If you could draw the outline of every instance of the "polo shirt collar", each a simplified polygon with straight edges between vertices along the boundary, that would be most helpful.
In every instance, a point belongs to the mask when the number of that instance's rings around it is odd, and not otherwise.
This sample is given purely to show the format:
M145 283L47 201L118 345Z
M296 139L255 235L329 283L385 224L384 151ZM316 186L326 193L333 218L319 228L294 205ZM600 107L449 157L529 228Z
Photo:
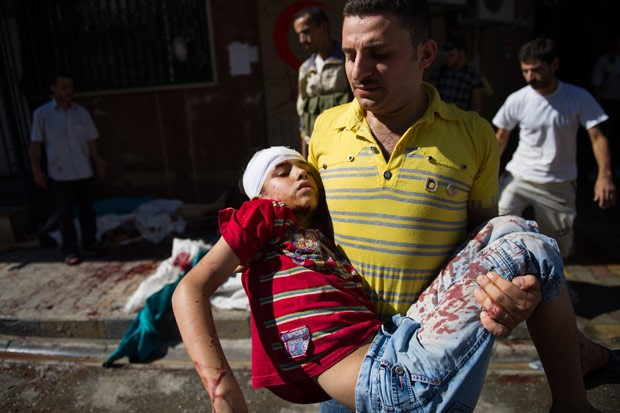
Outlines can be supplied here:
M458 119L462 116L461 111L457 109L454 105L447 104L440 99L437 89L429 83L423 82L421 85L422 90L428 95L428 107L425 113L418 122L433 121L435 116L439 116L447 120L454 120ZM357 99L353 99L344 113L334 122L334 129L343 129L357 132L365 121L364 116L364 112L358 103Z

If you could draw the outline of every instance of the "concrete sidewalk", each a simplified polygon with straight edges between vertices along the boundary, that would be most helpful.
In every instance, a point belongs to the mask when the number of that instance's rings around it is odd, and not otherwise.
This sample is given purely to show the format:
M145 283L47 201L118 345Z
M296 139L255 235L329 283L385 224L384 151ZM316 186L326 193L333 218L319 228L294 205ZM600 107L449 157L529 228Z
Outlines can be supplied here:
M0 255L0 334L29 335L49 337L68 337L98 339L120 339L136 314L123 312L123 307L142 282L156 271L161 262L170 257L172 239L167 239L158 244L140 241L122 246L112 247L107 253L85 259L80 265L69 266L60 260L60 254L56 248L37 248L10 252ZM249 337L249 317L246 311L216 310L215 316L220 323L223 336L231 339ZM176 328L172 315L164 320L162 331L168 332L167 337L176 337Z

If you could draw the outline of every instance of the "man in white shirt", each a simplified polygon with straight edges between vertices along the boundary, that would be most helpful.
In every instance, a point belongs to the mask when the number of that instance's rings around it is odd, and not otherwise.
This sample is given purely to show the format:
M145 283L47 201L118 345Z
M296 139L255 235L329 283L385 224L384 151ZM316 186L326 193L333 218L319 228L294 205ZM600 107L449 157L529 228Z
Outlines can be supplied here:
M90 115L84 107L73 102L73 80L71 74L60 72L50 78L50 89L54 99L34 110L31 136L30 155L35 184L46 191L49 183L57 212L62 240L61 250L67 265L77 265L81 259L77 243L77 235L73 220L73 208L77 207L80 226L81 244L84 250L96 249L96 218L93 209L93 178L96 172L99 178L105 177L105 165L98 151L96 141L99 135ZM47 162L47 172L42 169L42 158L44 150Z
M584 89L558 80L554 75L559 65L558 52L552 39L538 38L522 46L519 57L523 76L528 85L510 95L493 119L493 123L498 129L496 134L502 153L506 147L512 130L516 127L520 127L518 147L506 167L506 174L502 179L499 206L499 214L521 214L526 207L532 206L541 232L556 239L565 260L570 255L573 244L573 225L576 214L576 180L577 176L576 141L579 125L587 130L598 167L598 173L594 188L594 200L603 210L616 203L616 190L612 178L610 154L608 140L599 127L608 117L593 97Z

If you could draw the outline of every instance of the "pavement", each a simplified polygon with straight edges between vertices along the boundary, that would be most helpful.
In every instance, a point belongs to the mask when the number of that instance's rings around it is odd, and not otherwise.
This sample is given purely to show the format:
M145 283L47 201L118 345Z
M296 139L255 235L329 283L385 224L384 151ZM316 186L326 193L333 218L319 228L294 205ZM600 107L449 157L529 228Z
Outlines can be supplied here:
M123 306L137 288L171 253L172 237L157 244L140 241L121 246L114 246L103 255L90 257L78 266L69 266L63 263L57 248L30 245L0 253L0 357L7 358L8 353L25 357L47 357L103 361L116 347L135 315L123 313ZM576 253L566 265L565 274L570 286L580 329L590 338L611 348L620 348L620 206L603 211L593 206L588 193L579 195L579 214L576 224ZM499 405L523 405L523 391L532 392L532 385L542 392L541 405L549 401L543 373L536 366L536 353L525 327L519 327L511 336L496 342L487 381L477 412L512 411L509 407L497 410ZM249 370L249 315L243 311L215 309L214 316L218 325L218 330L235 368L245 371ZM191 367L178 336L174 320L171 314L163 323L164 338L169 349L156 363L186 364ZM602 411L620 412L620 385L606 385L588 392L591 402ZM508 384L517 390L512 402L506 401L501 392L507 392ZM197 239L200 233L187 233L176 236Z

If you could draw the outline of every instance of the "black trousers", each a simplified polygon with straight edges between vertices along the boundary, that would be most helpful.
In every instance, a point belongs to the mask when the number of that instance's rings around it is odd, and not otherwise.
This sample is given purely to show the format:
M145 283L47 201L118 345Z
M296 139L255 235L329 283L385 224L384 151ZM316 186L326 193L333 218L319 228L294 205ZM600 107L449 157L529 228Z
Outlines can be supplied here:
M65 255L79 253L77 234L75 226L73 221L74 217L74 208L77 208L77 214L80 226L81 245L86 248L92 246L96 240L96 217L93 208L93 178L69 181L57 181L50 179L52 192L55 205L58 215L58 221L62 238L61 252Z

